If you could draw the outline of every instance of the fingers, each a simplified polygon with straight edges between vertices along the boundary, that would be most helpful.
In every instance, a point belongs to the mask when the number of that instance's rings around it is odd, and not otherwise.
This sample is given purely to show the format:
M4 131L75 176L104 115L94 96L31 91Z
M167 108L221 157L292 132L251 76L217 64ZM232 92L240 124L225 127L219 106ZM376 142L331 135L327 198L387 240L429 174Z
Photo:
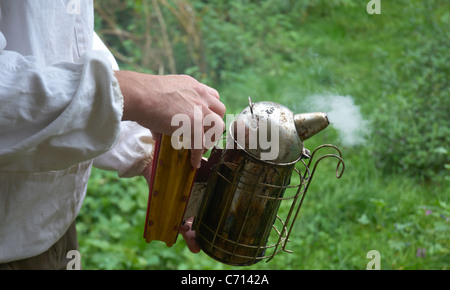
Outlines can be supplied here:
M148 92L156 95L154 102L145 102L145 104L157 104L151 107L152 111L146 114L144 118L139 123L144 126L157 133L169 135L183 136L191 150L191 164L193 168L200 168L204 152L214 146L216 141L222 136L224 129L224 125L223 118L226 110L225 106L220 100L220 96L218 91L202 83L187 75L169 75L167 76L154 76L150 81L149 86L144 89L152 88Z
M223 118L223 117L225 113L225 106L220 100L220 96L217 90L206 85L201 83L197 82L197 86L195 86L195 89L199 97L204 101L206 101L206 105L209 109Z
M201 161L203 153L204 130L203 123L204 118L203 117L203 111L201 107L194 107L194 118L192 135L191 140L191 163L194 168L198 169L201 165Z
M203 155L205 152L215 146L220 139L222 138L225 127L225 124L223 120L219 115L215 113L210 111L210 113L205 115L204 118L194 118L197 120L202 120L202 122L194 122L193 134L192 136L193 140L191 140L191 163L193 168L200 168ZM201 114L198 111L197 114Z
M193 218L189 218L186 222L185 224L180 227L180 232L186 242L186 244L191 252L194 253L199 253L201 250L200 246L197 243L195 237L195 231L193 231L191 227L192 225Z
M191 149L191 159L190 159L192 167L196 169L199 169L201 166L201 162L203 155L204 150L202 149Z
M225 105L218 99L214 98L210 98L208 104L208 109L210 110L222 118L224 117L226 109Z
M196 89L203 106L194 108L193 129L191 144L191 163L194 168L200 168L202 159L204 152L213 147L218 139L222 136L225 125L222 119L225 113L226 107L220 100L219 93L214 89L203 84L199 83Z
M190 234L189 235L189 231L188 233L182 233L182 235L186 242L186 244L191 252L195 254L200 252L201 250L198 244L196 243L195 238L195 237Z
M218 100L220 100L220 96L218 92L218 91L213 88L207 86L208 92Z
M205 132L204 137L204 141L203 143L205 150L208 150L215 146L218 140L219 141L222 137L223 133L225 129L225 124L222 118L218 115L214 113L212 113L205 116L203 126L204 124L204 130Z
M214 97L215 99L219 100L220 98L220 96L217 90L197 81L197 87L196 85L195 89L200 96L210 95Z

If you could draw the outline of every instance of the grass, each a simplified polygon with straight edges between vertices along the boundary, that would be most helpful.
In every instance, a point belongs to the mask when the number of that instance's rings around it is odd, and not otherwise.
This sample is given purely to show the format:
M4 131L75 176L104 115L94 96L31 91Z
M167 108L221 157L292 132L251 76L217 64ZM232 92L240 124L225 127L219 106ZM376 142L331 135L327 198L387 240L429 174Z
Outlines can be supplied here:
M268 263L262 262L244 269L365 269L368 262L367 253L373 249L381 253L381 269L450 269L450 193L448 179L425 183L418 178L399 174L387 175L379 171L369 144L349 147L340 145L337 131L331 127L305 143L306 147L312 149L323 143L337 144L342 150L346 165L345 173L339 181L334 175L336 164L335 160L324 160L318 168L295 225L287 249L294 250L293 254L281 253ZM422 22L424 10L416 9L419 2L413 1L410 8L402 2L384 1L381 15L367 15L362 4L329 11L327 16L309 15L307 20L284 37L290 40L283 49L291 52L288 59L280 59L276 54L273 61L267 60L239 72L224 74L222 84L217 86L229 114L236 114L247 105L247 97L251 96L254 101L271 100L285 105L296 112L308 112L307 96L319 94L351 95L365 117L370 120L372 110L380 105L383 96L390 97L390 93L383 93L383 72L393 69L389 63L402 56L405 43L413 43L419 33L416 29ZM88 188L88 195L79 217L78 227L83 265L84 269L237 269L216 262L202 253L195 255L188 251L181 237L172 249L157 241L147 245L142 238L148 192L144 178L120 179L113 173L94 169ZM438 13L443 20L448 14Z

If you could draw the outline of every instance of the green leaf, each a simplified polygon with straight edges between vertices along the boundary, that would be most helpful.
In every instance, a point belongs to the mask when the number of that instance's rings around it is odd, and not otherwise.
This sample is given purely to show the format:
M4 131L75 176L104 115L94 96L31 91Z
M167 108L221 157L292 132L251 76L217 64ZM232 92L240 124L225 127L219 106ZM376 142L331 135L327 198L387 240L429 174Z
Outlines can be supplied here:
M370 224L370 221L367 215L366 214L362 214L360 218L357 219L358 223L363 224L361 225L366 225Z

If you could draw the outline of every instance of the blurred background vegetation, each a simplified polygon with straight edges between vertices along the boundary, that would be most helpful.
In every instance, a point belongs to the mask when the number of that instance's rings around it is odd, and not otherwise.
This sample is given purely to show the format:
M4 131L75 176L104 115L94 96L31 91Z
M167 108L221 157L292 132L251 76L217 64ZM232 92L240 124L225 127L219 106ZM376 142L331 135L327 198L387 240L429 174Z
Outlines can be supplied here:
M316 95L332 95L350 96L371 128L362 145L344 146L333 127L307 141L306 148L313 149L322 143L333 143L342 149L347 169L339 181L334 176L335 165L333 161L323 161L311 185L288 245L293 254L282 253L268 263L262 262L244 269L365 269L368 262L366 255L371 249L381 252L381 269L450 269L449 136L450 91L449 87L450 39L450 4L444 0L381 0L381 15L369 15L366 11L367 0L243 0L237 1L215 0L96 0L95 5L97 31L116 57L122 69L158 74L189 74L218 90L229 114L238 114L248 103L248 95L255 101L271 100L283 104L296 112L308 112L308 97ZM143 178L119 179L115 173L94 169L88 188L88 195L78 219L79 236L83 267L87 269L237 269L216 262L202 253L195 255L188 251L181 236L172 249L157 241L147 245L142 237L149 191Z

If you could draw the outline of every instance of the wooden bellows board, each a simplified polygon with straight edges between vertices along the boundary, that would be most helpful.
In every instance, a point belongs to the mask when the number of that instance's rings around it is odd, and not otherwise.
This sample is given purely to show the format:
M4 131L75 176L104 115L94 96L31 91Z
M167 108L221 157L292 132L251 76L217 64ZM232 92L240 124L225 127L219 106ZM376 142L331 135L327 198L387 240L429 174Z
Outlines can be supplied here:
M184 215L195 178L197 170L192 168L190 161L190 150L186 149L177 150L172 147L171 142L171 136L163 135L156 141L155 148L151 180L144 235L144 237L147 243L156 240L165 242L168 247L172 247L175 243L179 232L179 228L183 221Z

